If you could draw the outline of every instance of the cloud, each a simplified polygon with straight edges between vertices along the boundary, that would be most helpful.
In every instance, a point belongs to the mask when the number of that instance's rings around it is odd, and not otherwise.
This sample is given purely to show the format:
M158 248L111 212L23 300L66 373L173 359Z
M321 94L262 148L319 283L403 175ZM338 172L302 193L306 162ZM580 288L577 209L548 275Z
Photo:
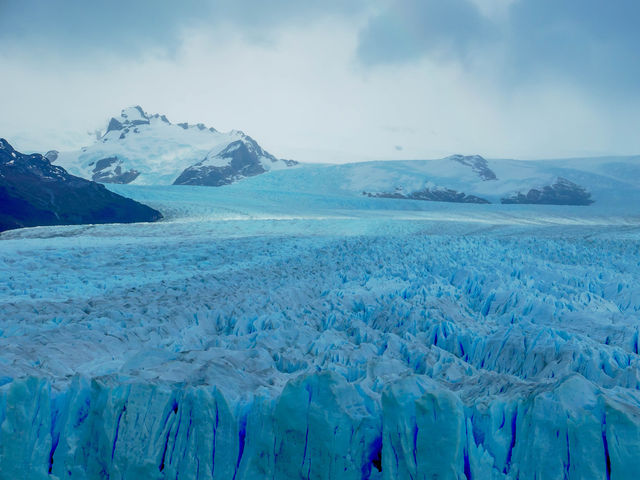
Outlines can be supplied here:
M210 30L224 24L230 25L252 36L259 36L288 24L334 15L348 16L356 14L365 8L366 0L354 0L347 2L336 0L293 2L289 0L275 0L267 2L259 0L183 0L179 1L159 0L111 0L107 1L67 0L60 2L48 0L0 0L0 53L8 48L42 52L63 58L89 57L102 54L130 58L153 52L168 54L175 52L181 45L184 31L198 29Z
M190 24L200 21L202 10L207 5L204 0L185 0L181 2L156 2L149 0L126 1L120 0L89 2L82 0L67 0L63 2L54 2L46 0L3 0L0 6L0 44L7 48L11 47L25 50L42 52L63 57L111 53L128 56L134 56L151 47L159 49L173 49L177 43L181 29ZM208 7L205 14L209 14Z
M475 6L467 0L400 0L392 3L388 9L370 19L369 23L360 34L360 44L357 52L361 61L369 65L381 63L397 63L411 61L426 55L434 55L444 58L452 56L458 59L464 58L470 50L473 43L479 38L483 39L489 35L489 23Z
M135 59L152 54L173 55L183 46L185 36L195 31L239 33L254 41L268 39L288 28L298 28L332 16L353 20L353 29L360 30L356 58L365 67L414 63L426 58L437 62L461 64L469 74L489 73L490 81L509 87L549 80L562 81L616 95L638 91L640 68L640 29L636 27L640 12L640 2L633 0L606 2L599 0L365 0L318 0L302 1L280 0L183 0L179 2L164 0L67 0L60 2L45 0L0 0L0 54L27 56L40 60L51 59L65 63L90 60L95 63L109 58ZM221 48L222 39L213 35L209 40L210 48Z
M638 77L638 35L633 24L638 8L629 0L610 1L605 12L602 0L271 0L185 0L181 2L154 0L63 0L0 0L0 99L4 115L0 115L0 133L24 150L77 148L93 140L86 136L125 106L139 104L151 112L167 114L172 121L202 122L222 130L240 128L255 137L266 149L279 156L301 160L328 161L442 157L458 151L496 157L532 158L640 152Z
M584 85L589 85L602 89L621 87L638 90L638 75L640 71L640 30L637 23L640 18L640 3L636 0L618 0L614 2L604 2L600 0L520 0L511 6L506 35L508 46L508 63L510 74L521 80L529 76L537 76L538 72L545 74L555 74Z
M636 26L640 13L640 3L636 0L619 0L615 2L604 2L600 0L526 0L502 1L504 11L502 15L486 15L492 8L480 8L500 0L397 0L372 18L360 34L360 41L357 53L359 61L367 66L404 63L427 58L442 62L457 62L474 73L491 71L494 78L508 85L518 85L548 80L567 81L584 87L605 90L624 88L626 93L638 93L640 68L640 29Z

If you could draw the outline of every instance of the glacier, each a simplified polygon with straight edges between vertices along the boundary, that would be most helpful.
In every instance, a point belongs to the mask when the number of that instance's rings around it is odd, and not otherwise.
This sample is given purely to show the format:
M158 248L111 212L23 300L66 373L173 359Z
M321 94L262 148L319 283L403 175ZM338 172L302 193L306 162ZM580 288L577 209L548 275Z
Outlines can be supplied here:
M110 185L110 189L161 210L166 220L153 224L35 227L0 234L0 478L209 479L634 479L640 454L640 321L640 214L632 202L598 202L593 207L447 204L367 197L335 188L323 177L356 179L314 167L272 172L225 187Z

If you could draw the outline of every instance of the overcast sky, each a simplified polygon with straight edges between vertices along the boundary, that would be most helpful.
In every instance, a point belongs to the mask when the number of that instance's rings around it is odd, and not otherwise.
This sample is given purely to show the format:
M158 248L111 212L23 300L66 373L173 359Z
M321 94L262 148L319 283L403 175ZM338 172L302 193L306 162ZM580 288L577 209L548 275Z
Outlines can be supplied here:
M149 113L164 113L174 122L204 123L220 130L242 129L276 156L301 160L341 162L371 159L436 158L454 153L479 154L489 157L540 158L640 153L640 0L197 0L167 1L147 0L0 0L0 135L24 150L71 149L92 142L87 133L101 128L124 107L139 104Z

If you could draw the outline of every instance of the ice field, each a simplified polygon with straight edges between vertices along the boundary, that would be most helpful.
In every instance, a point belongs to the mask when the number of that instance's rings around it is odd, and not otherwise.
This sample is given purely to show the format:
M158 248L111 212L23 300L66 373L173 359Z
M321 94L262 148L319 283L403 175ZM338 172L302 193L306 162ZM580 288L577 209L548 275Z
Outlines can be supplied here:
M313 184L315 169L264 175L222 188L118 185L108 188L161 210L166 220L155 224L43 227L5 232L0 237L0 478L209 479L636 479L640 460L640 209L632 202L584 207L449 204L364 197L328 187L316 191L282 187L291 177L304 176L300 184Z

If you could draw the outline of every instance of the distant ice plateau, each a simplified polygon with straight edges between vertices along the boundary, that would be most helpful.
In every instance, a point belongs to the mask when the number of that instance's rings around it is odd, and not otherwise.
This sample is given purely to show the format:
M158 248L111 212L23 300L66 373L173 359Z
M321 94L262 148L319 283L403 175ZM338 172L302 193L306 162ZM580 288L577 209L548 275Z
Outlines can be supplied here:
M379 175L361 176L354 166L331 166L334 184L325 184L326 169L313 167L276 171L223 187L109 185L112 190L162 211L166 220L151 224L41 227L4 232L0 237L0 478L223 479L634 479L640 454L640 212L633 202L617 201L617 194L634 195L621 179L616 194L589 207L571 206L438 203L362 196L360 192L403 179L395 164L359 166ZM594 184L595 199L606 191Z

